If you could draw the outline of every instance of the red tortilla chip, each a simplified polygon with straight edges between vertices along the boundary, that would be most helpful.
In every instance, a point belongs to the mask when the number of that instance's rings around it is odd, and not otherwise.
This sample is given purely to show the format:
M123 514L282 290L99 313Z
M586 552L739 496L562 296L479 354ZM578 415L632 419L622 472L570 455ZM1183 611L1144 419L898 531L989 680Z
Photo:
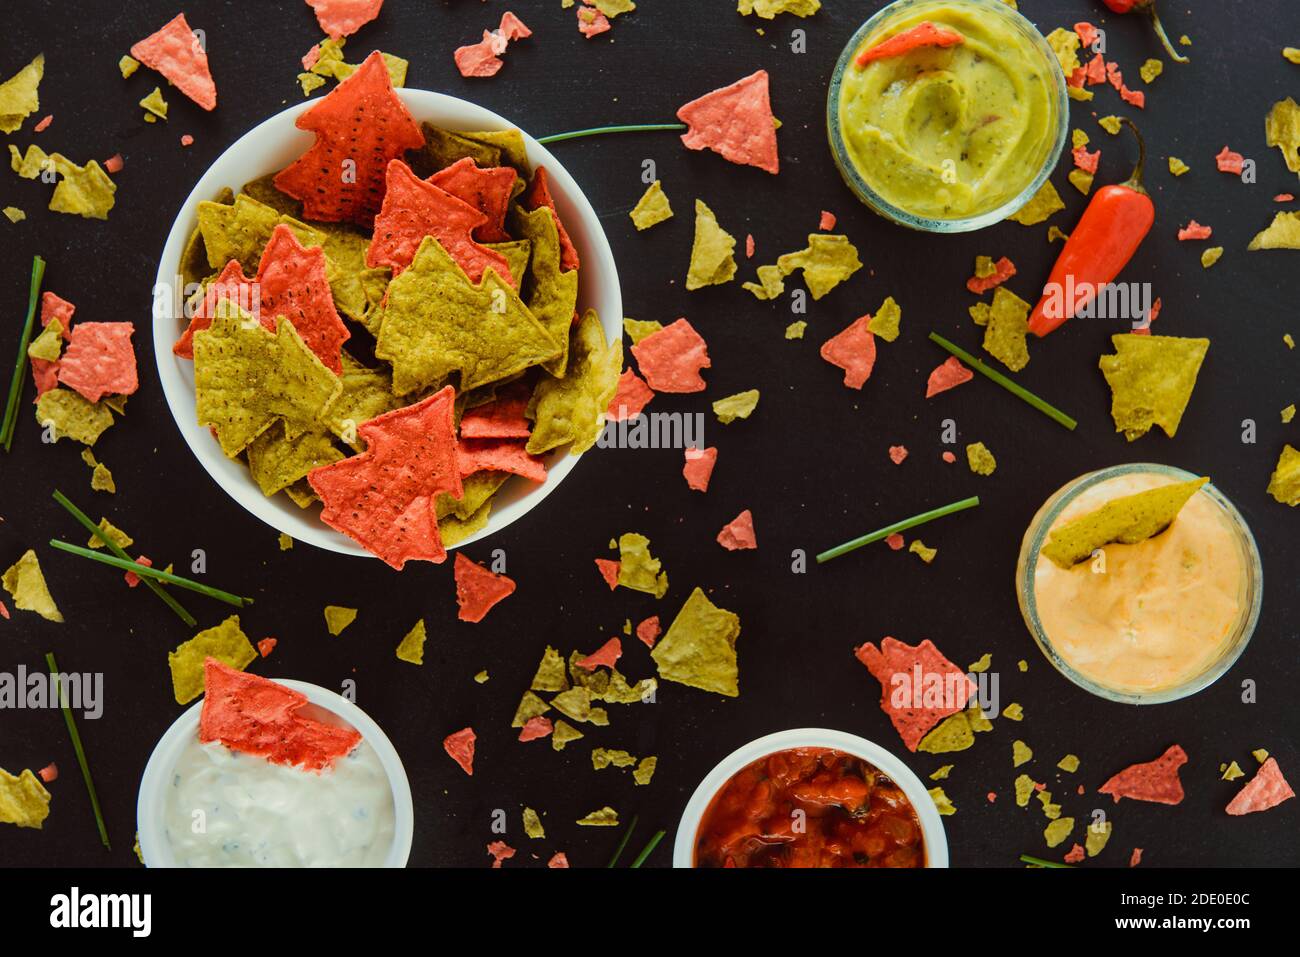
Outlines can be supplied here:
M1097 40L1100 34L1096 27L1090 23L1085 21L1081 21L1074 24L1073 28L1080 41L1081 45L1085 48L1090 48Z
M900 464L909 456L909 450L904 446L898 445L896 446L890 446L888 454L892 462L896 465Z
M59 363L58 373L59 381L78 392L89 402L97 402L105 395L131 395L138 387L136 359L131 339L135 326L130 322L81 322L73 329L71 339Z
M730 551L757 548L756 537L753 525L753 519L751 510L745 509L734 519L722 528L716 539L721 546Z
M184 13L180 13L157 32L130 47L131 56L146 66L157 71L189 98L206 110L211 111L217 106L217 92L203 44L187 22Z
M329 36L335 39L353 34L363 26L377 18L384 0L306 0L307 4L313 9L321 29Z
M587 671L593 671L598 667L607 667L612 669L622 655L621 640L617 637L612 637L594 652L578 660L577 665Z
M566 869L570 867L566 854L563 852L556 852L548 862L548 868L555 869Z
M464 45L455 49L453 53L453 59L460 74L466 78L484 78L494 76L504 65L504 61L500 59L499 54L504 53L508 45L506 38L493 31L484 30L481 40L477 43Z
M977 688L963 670L946 658L928 639L913 647L891 637L884 637L879 648L868 642L855 649L855 655L880 683L882 690L880 707L889 717L908 749L914 752L925 734L946 717L963 709Z
M278 643L277 639L273 637L267 637L258 641L256 646L262 659L268 657L272 652Z
M530 37L532 32L514 13L507 11L502 14L498 32L508 40L512 41Z
M51 763L37 772L44 783L50 783L58 778L58 768L56 763Z
M532 427L524 414L531 395L531 387L521 380L503 388L494 401L465 411L460 424L460 435L462 439L484 439L529 438Z
M717 447L708 447L703 449L688 447L685 451L685 463L683 469L683 474L690 488L697 491L706 492L708 488L712 472L716 463L718 452Z
M516 585L512 579L502 574L498 574L466 557L463 552L458 552L454 564L454 573L459 610L458 619L473 623L481 622L492 607L515 591Z
M1072 150L1072 156L1074 164L1077 168L1081 169L1088 173L1095 174L1097 170L1101 153L1100 149L1093 152L1087 152L1086 145L1082 145Z
M905 539L901 533L892 533L884 539L885 542L891 550L899 551L904 547Z
M828 362L844 370L844 385L850 388L860 389L870 376L876 359L876 348L873 335L868 328L872 316L864 315L855 320L847 327L822 345L819 355Z
M926 399L974 379L974 373L963 365L954 355L938 366L931 372L927 382Z
M836 215L826 210L822 210L820 216L819 225L819 229L823 231L829 231L835 228L837 221Z
M1294 797L1295 793L1284 777L1275 757L1269 756L1259 768L1255 775L1237 794L1226 807L1226 814L1236 816L1268 810Z
M29 360L36 389L36 400L39 400L41 396L58 385L58 374L59 364L58 360L50 361L31 356Z
M507 166L479 168L472 157L464 157L451 165L427 178L428 182L478 210L486 217L487 221L473 230L472 238L480 242L505 242L511 238L503 227L516 176L514 169Z
M473 776L473 765L475 750L476 734L470 726L447 736L443 742L444 750L465 772L469 776Z
M994 265L994 272L987 277L971 276L966 283L968 290L975 294L980 295L1000 285L1016 274L1016 267L1008 257L1004 256L999 258Z
M1203 225L1192 219L1187 226L1179 229L1177 235L1178 241L1199 240L1209 239L1213 232L1212 227Z
M621 566L621 562L617 560L598 558L594 560L599 572L611 591L615 589L618 585Z
M471 282L479 284L486 269L491 267L502 279L516 285L504 256L473 241L472 232L488 222L488 218L477 209L428 181L417 178L406 163L395 159L389 164L386 180L387 188L380 211L374 222L374 234L366 255L367 266L390 266L396 276L409 265L425 235L434 237L464 271Z
M620 421L636 417L654 397L655 392L629 367L624 370L618 382L616 392L608 407L607 416L611 421Z
M1219 171L1238 175L1244 170L1244 156L1231 150L1226 144L1221 151L1215 157L1216 165Z
M73 315L76 308L73 304L63 299L51 291L43 291L41 299L41 306L40 319L42 327L47 326L50 321L55 318L59 319L62 329L62 335L65 340L70 338L70 333Z
M683 144L693 150L711 149L735 164L755 166L773 174L779 173L776 128L769 98L769 76L765 70L760 70L727 86L715 90L685 104L677 112L677 117L690 128L681 137Z
M205 289L203 298L192 314L190 324L172 348L173 353L181 358L193 359L193 336L199 331L209 328L218 302L222 300L232 300L248 313L258 316L262 325L274 332L274 316L262 316L260 300L254 301L255 292L252 279L245 276L238 260L230 260L218 276Z
M1122 84L1119 89L1120 96L1123 101L1143 110L1145 106L1145 92L1132 90Z
M920 47L936 47L945 48L964 43L966 37L956 30L936 25L929 21L923 21L915 26L878 43L859 54L855 62L857 67L861 68L874 61L885 58L901 56Z
M653 649L662 631L658 616L652 616L637 624L635 631L637 638L649 648Z
M286 317L309 348L337 375L342 373L341 346L351 336L336 310L326 272L326 256L319 246L304 249L288 225L280 224L275 227L263 253L256 281L260 292L260 313L263 323L279 314Z
M1188 759L1186 752L1178 745L1172 745L1156 760L1135 764L1111 777L1104 785L1099 788L1099 792L1110 795L1117 804L1121 798L1173 805L1181 803L1185 794L1177 771Z
M685 317L679 319L630 347L649 387L656 392L687 393L703 391L707 386L699 371L711 367L706 342Z
M522 727L518 739L521 743L542 739L550 735L554 729L550 719L540 715L529 719Z
M294 121L297 128L316 133L316 142L300 157L274 177L274 185L283 192L302 201L304 218L326 222L350 221L369 228L383 203L388 162L425 143L419 126L393 90L388 70L380 52L372 52L355 72ZM352 175L345 177L340 174L346 168Z
M1116 91L1120 91L1124 87L1122 72L1120 71L1118 62L1114 61L1108 61L1105 63L1106 75L1106 79Z
M307 479L324 504L320 516L325 523L353 539L398 570L410 559L443 562L446 556L438 530L435 508L436 495L445 492L459 499L462 494L453 421L454 389L449 386L419 402L381 415L360 425L356 431L367 447L363 453L311 470Z
M1084 76L1087 86L1097 85L1106 82L1107 73L1105 60L1102 54L1098 53L1087 63L1084 69Z
M300 716L297 712L309 703L306 695L266 678L233 669L215 658L207 657L204 662L205 692L199 726L199 740L204 743L218 741L233 750L255 755L277 764L292 765L319 772L350 752L362 741L362 735L354 729Z
M502 841L498 840L487 844L487 853L493 857L492 869L497 869L501 868L504 861L513 857L516 853L515 849L506 844Z
M585 38L590 39L610 30L612 26L607 16L601 11L590 5L584 0L583 4L577 6L577 14L578 28Z
M509 472L538 483L546 481L546 461L540 456L529 454L526 450L524 441L509 439L466 439L460 442L458 454L459 467L461 479L482 470Z
M521 196L519 201L525 210L532 211L542 206L551 210L556 225L561 251L560 264L562 272L580 268L579 256L557 210L549 189L549 180L544 168L539 165L534 172L532 180L525 192Z

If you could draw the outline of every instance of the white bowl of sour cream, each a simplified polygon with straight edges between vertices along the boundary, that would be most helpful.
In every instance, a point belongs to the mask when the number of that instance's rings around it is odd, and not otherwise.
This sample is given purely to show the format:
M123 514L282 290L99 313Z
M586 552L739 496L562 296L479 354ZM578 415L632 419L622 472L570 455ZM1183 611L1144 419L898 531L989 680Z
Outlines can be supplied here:
M307 696L316 719L352 727L362 735L362 743L322 773L273 763L257 756L236 752L217 742L204 744L198 739L202 700L185 711L159 740L144 770L137 802L137 827L141 856L148 867L405 867L413 840L413 802L405 769L393 745L375 722L353 703L327 689L300 680L272 679Z

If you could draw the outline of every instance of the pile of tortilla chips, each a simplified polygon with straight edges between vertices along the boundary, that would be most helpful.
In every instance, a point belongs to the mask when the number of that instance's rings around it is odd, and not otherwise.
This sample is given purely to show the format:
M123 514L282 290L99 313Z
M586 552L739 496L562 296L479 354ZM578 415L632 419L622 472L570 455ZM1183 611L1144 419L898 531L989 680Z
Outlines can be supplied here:
M197 419L212 430L227 457L245 460L264 495L284 493L303 509L320 499L322 519L398 569L409 559L443 561L446 545L461 541L485 527L495 496L513 474L536 483L546 480L544 453L566 446L576 454L595 445L622 368L622 342L607 342L598 316L577 311L579 258L556 210L543 169L530 168L522 136L516 130L460 132L418 124L395 93L384 58L376 52L297 120L316 136L315 145L285 169L198 205L196 228L181 260L187 286L186 329L173 351L194 361ZM347 160L355 175L344 178L324 174Z

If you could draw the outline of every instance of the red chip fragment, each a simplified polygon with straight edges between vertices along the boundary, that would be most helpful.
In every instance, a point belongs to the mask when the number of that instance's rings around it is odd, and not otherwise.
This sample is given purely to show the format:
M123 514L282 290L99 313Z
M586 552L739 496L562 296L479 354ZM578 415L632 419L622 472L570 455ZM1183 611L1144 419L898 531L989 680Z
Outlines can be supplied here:
M383 56L378 51L372 52L355 72L295 120L296 127L316 134L315 144L274 178L276 188L303 202L303 218L325 222L353 222L369 228L385 197L385 175L390 161L425 143L421 129L394 91Z
M509 42L531 36L533 32L515 15L507 10L503 15L497 30L483 32L482 40L477 43L460 47L454 51L453 58L461 75L467 78L494 76L504 64L500 57L506 50Z
M123 157L118 153L106 159L102 165L106 172L113 174L120 172L124 165Z
M747 234L746 236L745 243L746 257L752 259L755 252L755 241L752 234Z
M835 228L837 221L836 216L831 212L823 210L820 214L819 229L823 231L829 231Z
M902 534L897 532L889 535L884 539L885 542L891 550L898 551L904 547L905 543L905 539Z
M855 61L856 67L861 68L876 60L904 55L920 47L936 47L945 48L964 43L966 37L956 30L936 25L929 21L923 21L915 26L878 43L859 54Z
M1138 866L1141 860L1143 852L1143 849L1139 847L1135 847L1132 851L1128 867L1132 868Z
M624 370L618 382L616 391L607 411L607 417L613 421L621 421L638 416L649 402L654 398L655 392L629 367Z
M131 340L135 326L130 322L80 322L72 331L70 342L59 361L58 376L60 382L78 392L89 402L97 402L105 395L131 395L138 387L136 359Z
M930 373L927 382L926 399L972 380L974 376L974 372L964 366L957 357L953 356L947 359Z
M980 295L1000 285L1016 274L1016 266L1007 256L1002 256L994 263L994 272L988 276L982 277L975 275L971 276L966 282L967 289L976 295Z
M180 142L183 147L188 147L192 145L194 141L194 137L189 134L183 134L180 138Z
M1178 240L1182 241L1210 239L1212 233L1212 227L1203 225L1198 223L1192 218L1187 226L1179 229L1177 235Z
M377 18L384 0L306 0L307 4L313 9L321 29L330 37L336 39L353 34L363 26Z
M9 620L11 616L7 606L3 601L0 601L0 616L7 620Z
M1086 149L1086 145L1081 145L1072 151L1073 162L1076 167L1090 174L1095 174L1098 168L1101 150L1090 152Z
M1085 21L1081 21L1074 24L1073 28L1080 41L1081 45L1086 48L1090 48L1098 39L1100 35L1096 27L1090 23Z
M943 461L948 464L954 464L957 460L956 455L951 451L946 450L940 455Z
M1241 174L1244 168L1244 156L1231 150L1226 144L1221 151L1215 156L1216 165L1219 171L1234 174Z
M1106 64L1103 55L1098 53L1087 63L1084 69L1084 77L1087 85L1092 86L1106 82L1107 77Z
M549 188L549 179L544 167L538 166L528 187L520 197L519 202L526 211L533 211L543 206L551 210L557 230L561 251L560 264L562 272L580 268L580 260L578 254L562 221Z
M584 0L582 4L577 7L577 22L579 31L588 39L609 31L612 27L607 15Z
M267 637L257 641L257 646L259 653L262 658L268 657L272 652L278 643L277 639L273 637Z
M909 456L909 450L904 446L903 445L890 446L888 453L891 460L895 465L899 465Z
M711 475L717 460L718 451L716 447L709 447L702 449L694 447L688 447L685 451L685 463L683 469L683 474L690 488L697 491L706 492L710 481Z
M1143 110L1145 106L1145 92L1132 90L1125 85L1121 85L1119 89L1119 95L1123 101Z
M490 609L515 591L516 585L512 579L502 574L498 574L466 557L463 552L457 552L454 564L454 573L459 610L458 618L463 621L476 623L482 621Z
M233 750L255 755L273 763L297 766L317 772L330 767L340 758L352 751L362 740L362 735L354 728L325 723L296 713L310 702L305 694L265 678L234 669L209 656L204 663L205 691L199 726L199 740L204 743L218 741Z
M138 586L141 580L139 575L133 571L128 570L124 574L124 578L129 588L134 588ZM134 560L136 564L148 567L153 567L153 561L144 555L140 555Z
M487 844L487 852L493 859L492 868L497 869L501 868L504 861L513 857L516 853L515 849L506 844L502 841L498 840Z
M505 231L504 224L516 176L514 169L506 166L479 168L472 157L464 157L429 177L426 181L479 210L488 220L473 231L472 238L485 243L510 241L511 236Z
M652 616L637 624L635 631L637 638L649 648L653 649L662 630L658 616Z
M884 637L879 648L868 642L855 649L855 655L881 684L880 707L889 717L908 749L914 752L925 734L946 717L964 708L977 688L963 670L949 660L927 639L916 646L910 646L892 637Z
M1083 846L1075 842L1071 849L1062 859L1067 863L1074 864L1082 862L1085 858L1085 850Z
M693 150L711 149L735 164L755 166L773 174L779 173L776 128L769 99L769 74L764 70L759 70L727 86L713 91L683 105L675 115L690 128L681 137L683 144Z
M409 559L442 562L446 557L437 526L435 499L443 491L458 499L462 495L453 422L454 389L449 386L419 402L381 415L360 425L356 431L367 447L364 452L310 471L307 479L323 503L320 520L353 539L399 571Z
M867 328L872 316L864 315L855 320L842 331L824 343L820 350L821 357L830 363L844 370L844 386L859 390L871 375L876 357L875 337Z
M618 586L621 567L621 562L617 560L598 558L594 560L599 572L611 591Z
M484 439L527 438L531 435L531 427L525 413L531 394L531 387L520 379L501 390L494 401L467 410L461 418L460 435L462 439Z
M56 763L52 762L37 773L44 783L50 783L57 779L58 775L58 768Z
M205 49L199 37L190 27L185 18L184 13L180 13L157 32L130 47L130 55L144 65L157 71L188 97L204 109L210 111L217 106L217 91L211 74Z
M1273 197L1273 201L1281 203L1291 202L1295 199L1295 195L1290 193L1279 193Z
M465 772L469 776L473 776L473 765L475 750L476 734L470 726L447 736L443 742L444 750Z
M718 543L724 548L730 551L757 548L756 538L751 510L745 509L734 519L721 529L717 537Z
M1184 793L1178 770L1188 759L1186 752L1178 745L1172 745L1161 756L1153 761L1135 764L1113 776L1097 790L1101 793L1110 795L1117 804L1121 798L1173 805L1181 803Z
M1259 768L1254 777L1237 794L1226 807L1226 814L1236 816L1268 810L1294 797L1295 793L1282 774L1280 767L1275 757L1269 756Z
M519 742L527 742L544 738L552 734L553 728L551 720L541 715L531 718L525 722L518 737Z
M33 133L41 133L50 126L53 121L53 115L51 114L44 117L33 126Z
M656 392L687 393L702 391L707 387L699 370L712 367L706 343L686 318L679 319L630 347L649 387Z
M548 862L548 868L555 869L568 869L570 866L565 852L556 852Z
M36 400L50 390L57 387L58 383L59 360L46 360L36 357L28 357L36 390Z
M612 669L622 655L622 649L621 640L617 637L612 637L594 652L578 660L577 665L587 671L593 671L598 667L607 667Z

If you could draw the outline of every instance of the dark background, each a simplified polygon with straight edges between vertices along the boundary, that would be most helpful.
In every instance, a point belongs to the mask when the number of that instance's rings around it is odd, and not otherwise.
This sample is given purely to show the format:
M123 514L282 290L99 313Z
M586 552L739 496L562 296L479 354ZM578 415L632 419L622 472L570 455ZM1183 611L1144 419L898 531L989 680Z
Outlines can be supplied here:
M944 762L957 765L944 785L959 811L945 820L954 865L1014 866L1019 853L1047 854L1040 809L1014 806L1011 740L1022 737L1038 755L1027 768L1081 824L1103 805L1116 828L1097 864L1124 866L1134 845L1145 848L1144 865L1296 865L1300 800L1261 815L1230 819L1222 808L1243 783L1218 780L1221 761L1255 770L1250 750L1264 746L1297 779L1297 515L1264 494L1279 449L1299 425L1279 425L1279 409L1300 398L1284 331L1300 335L1297 253L1244 251L1274 214L1273 194L1300 187L1262 135L1271 103L1297 91L1300 75L1278 52L1300 41L1300 14L1285 0L1250 5L1164 3L1169 32L1192 35L1191 60L1145 87L1136 69L1162 52L1140 16L1116 17L1088 0L1022 0L1021 9L1046 32L1085 18L1101 26L1132 87L1147 89L1148 184L1158 209L1155 228L1122 278L1152 282L1164 305L1156 331L1213 340L1177 439L1155 432L1130 445L1112 428L1108 390L1095 364L1119 326L1079 319L1032 347L1032 362L1018 379L1080 420L1071 434L983 379L926 402L925 377L945 356L924 339L931 328L977 350L964 284L976 254L1010 255L1021 269L1010 288L1031 300L1060 248L1045 242L1046 228L1005 223L973 236L913 235L870 214L841 184L826 147L823 120L827 78L846 38L880 4L831 1L811 20L739 18L732 3L647 2L590 42L558 2L393 1L346 46L350 63L376 47L411 59L408 83L483 102L535 135L610 123L671 121L679 104L763 67L771 73L782 166L779 177L684 149L671 132L584 139L553 148L599 210L620 265L626 316L668 322L685 314L710 343L707 393L656 397L652 411L706 411L712 399L757 386L764 396L752 420L705 428L721 456L706 496L686 488L680 450L593 452L540 508L468 552L480 561L502 547L519 590L476 626L457 622L451 566L410 565L405 572L299 545L290 551L215 486L180 440L161 395L150 344L150 290L165 234L197 177L242 132L300 98L297 60L321 35L305 3L188 2L188 21L205 32L221 106L208 115L172 89L170 121L147 126L136 103L161 80L146 68L123 82L116 59L176 14L175 0L62 4L9 0L0 41L0 77L46 52L40 114L54 113L54 125L34 139L30 121L6 143L36 143L80 161L123 154L116 207L106 223L47 212L49 187L0 173L0 204L25 208L26 223L0 222L0 356L8 369L21 326L32 253L49 259L46 286L78 305L77 320L134 321L142 384L121 421L94 448L117 477L116 497L92 492L75 444L42 445L27 388L12 454L0 458L0 568L35 546L66 625L21 612L0 623L0 667L39 669L52 649L64 670L104 672L107 702L103 719L79 722L114 844L103 850L61 717L54 711L0 714L0 764L13 772L59 763L44 832L0 828L0 861L12 865L130 865L137 783L153 745L181 710L173 699L165 654L193 634L144 588L127 591L118 573L50 550L47 539L86 537L49 497L59 487L92 516L108 515L159 565L206 550L208 583L258 599L241 617L250 638L278 637L275 655L252 670L337 687L346 678L403 755L417 806L413 865L486 866L492 810L505 809L518 867L565 850L574 866L605 864L620 831L575 827L574 819L606 803L641 821L632 851L659 826L670 833L649 864L668 864L677 817L700 778L730 750L764 733L812 724L862 734L901 754L922 777ZM1182 702L1140 709L1102 701L1066 682L1034 648L1017 611L1012 574L1022 531L1041 502L1062 483L1092 468L1145 459L1210 474L1256 531L1268 581L1260 626L1242 660L1216 685ZM612 723L557 755L545 742L518 745L509 720L546 644L588 650L652 613L668 623L696 584L742 617L740 698L732 700L664 682L656 705L610 708ZM852 647L888 634L913 643L927 637L961 665L991 650L1003 701L1023 703L1026 721L997 727L957 756L907 755L878 703L879 686L852 657ZM823 208L834 212L867 266L801 317L740 290L755 265L802 246ZM932 566L879 545L794 575L791 550L814 552L899 518L977 492L983 506L919 531L940 552ZM816 354L820 343L889 295L903 305L903 337L880 346L875 374L859 393ZM740 240L752 231L759 250L733 283L688 294L683 288L697 195ZM1181 807L1099 800L1094 790L1118 768L1154 757L1175 741L1190 753ZM591 562L628 529L648 534L673 583L664 600L603 585ZM535 32L511 46L495 79L465 81L453 70L452 49L477 39L510 6ZM1074 119L1103 150L1098 185L1129 176L1132 142L1102 133L1094 117L1126 110L1108 85L1089 104L1072 104ZM678 216L642 235L628 220L644 158L654 160ZM943 418L956 419L960 445L982 439L999 459L990 479L939 460ZM629 773L590 768L593 744L661 757L652 786L634 789ZM1174 232L1192 216L1211 226L1226 255L1208 272ZM744 507L754 511L760 549L727 554L713 542L718 529ZM472 780L442 753L441 738L468 724L480 735ZM430 629L423 668L397 661L392 649L419 616ZM1257 185L1216 172L1213 157L1226 142L1258 163ZM359 620L338 639L326 634L320 609L330 603L359 607ZM1069 208L1051 221L1069 231L1085 202L1066 181L1067 156L1054 178ZM633 680L654 672L644 646L631 639L619 667ZM546 840L528 841L518 821L524 803L545 813ZM226 606L181 593L204 628L226 617ZM782 338L792 318L810 322L803 342ZM1164 164L1171 152L1193 168L1175 181ZM1075 776L1054 769L1066 751L1083 760ZM790 52L790 30L807 31L807 53ZM1240 703L1243 680L1258 682L1258 704ZM912 450L900 468L886 456L892 443ZM1259 423L1256 444L1242 443L1244 419Z

